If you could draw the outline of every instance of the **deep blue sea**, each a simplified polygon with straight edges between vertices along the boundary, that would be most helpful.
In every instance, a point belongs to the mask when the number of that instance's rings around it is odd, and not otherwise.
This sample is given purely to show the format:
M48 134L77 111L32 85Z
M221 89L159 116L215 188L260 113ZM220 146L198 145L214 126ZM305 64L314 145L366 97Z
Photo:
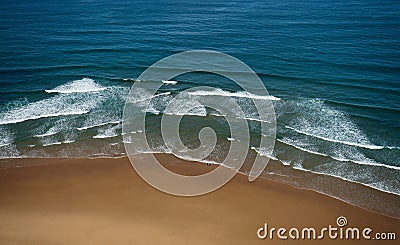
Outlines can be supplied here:
M271 95L280 99L273 101L277 118L277 138L271 162L265 170L264 177L325 193L355 204L375 202L375 210L398 214L400 183L400 2L371 0L349 1L261 1L257 0L243 1L89 1L6 1L0 2L0 158L77 157L120 157L125 155L121 122L125 100L131 86L146 68L164 57L188 50L214 50L236 57L251 67L262 80ZM165 84L149 110L150 134L157 131L156 126L169 99L187 88L204 85L215 87L217 96L231 96L245 105L248 98L234 96L241 92L239 88L226 79L208 74L191 74L175 78L177 84ZM182 137L188 145L197 146L196 136L203 125L217 128L219 148L207 160L217 163L221 162L230 139L221 116L205 111L185 116L189 126L181 128ZM258 127L257 116L251 107L243 107L253 136L257 137ZM154 152L167 152L160 137L155 133L151 137ZM249 159L262 152L255 139L249 147ZM389 205L384 199L371 196L376 189L385 196L395 197ZM368 188L347 190L344 183L359 183ZM382 200L381 208L376 208L376 200Z

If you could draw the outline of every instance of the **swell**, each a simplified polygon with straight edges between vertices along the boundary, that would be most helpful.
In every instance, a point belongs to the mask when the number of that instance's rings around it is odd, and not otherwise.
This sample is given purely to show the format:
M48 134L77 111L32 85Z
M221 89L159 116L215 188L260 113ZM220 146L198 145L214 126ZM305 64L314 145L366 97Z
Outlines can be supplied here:
M392 88L384 87L379 85L381 81L368 80L364 79L361 80L349 78L346 78L346 83L336 79L331 79L327 77L322 80L320 78L312 77L292 76L280 74L275 74L257 73L260 77L264 77L267 81L270 79L275 79L281 81L304 82L302 83L309 84L335 86L351 89L351 88L356 89L363 89L372 92L376 92L376 90L395 95L399 95L400 90L396 90ZM394 88L398 84L393 84ZM368 83L368 86L363 84Z

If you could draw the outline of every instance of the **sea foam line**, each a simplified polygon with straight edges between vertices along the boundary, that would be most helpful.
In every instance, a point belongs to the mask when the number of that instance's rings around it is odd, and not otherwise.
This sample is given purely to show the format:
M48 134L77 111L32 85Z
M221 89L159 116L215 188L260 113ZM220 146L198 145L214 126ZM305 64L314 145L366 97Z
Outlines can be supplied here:
M98 135L92 137L95 139L100 139L111 138L119 136L117 135L119 134L115 134L109 135L102 134Z
M156 94L147 98L135 100L131 100L128 102L132 103L136 103L145 101L150 100L157 97L162 96L169 95L172 93L170 92L164 92L162 93Z
M78 93L93 92L97 92L105 90L106 88L96 83L93 79L87 78L83 78L83 79L70 82L59 86L53 89L47 90L44 91L47 93L60 93L64 94L71 93Z
M77 128L78 131L79 129L79 131L88 129L102 126L110 124L118 124L122 122L123 121L111 121L109 122L101 123L93 125L82 127Z
M265 152L262 149L252 146L250 148L255 151L258 155L263 156L269 157L271 159L276 161L280 161L281 162L278 158Z
M309 172L310 172L314 174L332 177L340 179L345 181L348 182L354 183L369 187L376 190L395 195L400 196L400 194L396 192L385 190L372 185L345 178L340 176L323 172L317 172L312 170L306 169L299 167L294 167L292 168L300 171ZM341 200L341 199L323 192L320 192L321 193L338 199ZM311 189L318 192L320 191L317 190Z
M167 84L173 85L177 84L177 81L169 80L162 80L162 83Z
M280 98L268 95L266 96L253 94L246 91L241 91L232 93L232 92L225 91L221 89L217 89L215 90L208 90L206 91L202 90L190 92L188 92L188 94L198 96L217 96L230 97L247 98L263 100L280 100Z
M340 158L336 157L326 154L314 151L309 150L296 145L283 140L277 139L276 140L282 143L293 147L302 151L307 152L313 154L331 158L338 161L351 162L361 165L366 165L370 166L383 167L391 169L400 170L400 167L396 166L382 164L380 163L364 162L355 160Z
M54 145L69 144L75 142L75 140L64 140L66 141L58 142L54 142L41 145L45 147L48 146ZM34 145L27 145L30 147L36 146Z
M302 134L317 138L327 141L344 144L352 146L355 146L370 149L384 149L385 147L386 146L369 145L352 142L347 141L343 141L329 138L322 136L312 134L289 126L284 126L287 128Z
M42 137L51 136L56 134L59 132L47 132L49 133L40 134L33 136L36 137Z
M23 118L17 119L12 120L0 121L0 125L13 124L22 122L30 120L34 120L42 118L54 117L70 115L78 115L85 114L89 112L89 110L83 110L81 111L66 112L60 113L56 113L41 115L31 117L27 118Z

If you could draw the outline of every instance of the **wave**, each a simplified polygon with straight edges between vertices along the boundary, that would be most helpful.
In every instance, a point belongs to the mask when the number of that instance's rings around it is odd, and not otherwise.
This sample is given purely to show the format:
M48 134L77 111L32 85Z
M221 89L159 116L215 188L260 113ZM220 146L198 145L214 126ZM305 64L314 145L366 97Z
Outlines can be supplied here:
M92 137L95 139L99 139L110 138L116 137L119 135L117 134L113 134L109 135L105 134L100 134Z
M329 155L322 153L306 149L296 145L283 140L277 139L276 139L277 141L282 143L288 145L305 152L316 155L327 157L329 157Z
M271 123L271 121L262 120L258 118L254 118L247 117L243 118L239 118L239 119L243 119L251 121L255 121L265 123Z
M22 122L30 120L34 120L42 118L54 117L72 115L78 115L85 114L89 112L88 110L84 110L80 111L76 111L66 112L60 113L46 114L35 116L23 118L14 119L6 120L1 120L0 118L0 125L11 124L19 123Z
M142 80L131 78L123 78L121 79L124 81L130 81L137 82L141 82ZM116 80L120 80L121 78L112 78L112 79Z
M258 155L263 156L269 157L271 159L276 161L280 161L273 152L272 156L267 149L251 146L250 148L255 151Z
M330 156L333 159L338 161L347 162L351 162L356 163L362 165L376 166L383 167L391 169L400 170L400 166L395 166L382 164L380 163L370 162L366 162L354 160L349 159L341 158Z
M306 132L289 126L286 126L284 127L295 131L302 134L313 137L321 139L327 141L344 144L352 146L355 146L370 149L383 149L386 147L384 146L372 145L346 141L338 140L322 136Z
M174 85L178 83L177 81L169 80L162 80L162 83L172 85Z
M143 111L146 113L151 113L157 115L158 115L162 112L154 108L152 104L150 104L148 108Z
M207 164L217 165L221 165L223 164L210 160L204 159L200 159L189 156L187 156L177 155L173 153L164 152L162 153L171 154L177 156L177 157L182 159L185 160L190 161L199 162ZM228 167L230 166L225 166Z
M207 111L205 107L205 106L195 99L180 99L172 102L168 104L168 106L164 111L165 114L172 115L188 115L201 116L205 116L207 115Z
M66 140L61 143L65 144L73 143L76 141L74 140Z
M400 149L400 147L394 146L385 146L385 148L390 149Z
M80 131L89 129L102 126L110 124L118 124L122 122L123 121L112 121L108 122L100 123L96 124L82 127L75 128Z
M192 95L199 96L216 96L231 97L246 98L262 100L279 100L281 99L273 96L267 95L266 96L253 94L246 91L232 92L227 91L220 89L214 89L216 90L211 90L205 91L201 90L187 93Z
M67 140L63 141L60 141L48 143L43 144L42 146L46 147L47 146L55 145L68 144L73 143L76 141L74 140ZM29 147L33 147L36 145L29 145Z
M211 95L220 96L227 96L243 98L254 98L266 100L274 99L276 97L270 96L261 96L252 94L245 92L237 92L233 93L218 89L210 91L202 90L191 92L183 91L177 94L169 92L164 92L157 94L152 94L144 89L136 91L134 91L128 98L129 103L140 105L142 112L150 113L158 115L160 114L177 115L182 115L205 116L209 115L218 116L225 116L216 112L210 111L202 104L200 96L207 96ZM248 105L243 101L238 101L245 115L241 118L237 118L252 121L256 121L264 123L270 123L270 121L264 119L260 119L257 114L257 108L254 106ZM140 103L146 101L151 101L148 105Z
M49 132L42 134L34 135L34 137L45 137L54 135L58 133L59 132Z
M80 115L88 113L92 109L96 107L96 105L104 99L104 96L99 95L93 96L94 95L89 96L82 94L58 94L58 95L45 99L21 105L16 106L4 113L0 114L0 125L13 124L22 122L30 120L35 120L43 118L55 117L73 115Z
M144 102L150 100L151 100L158 97L170 95L172 93L170 92L165 92L153 95L146 93L147 92L139 93L142 91L140 91L134 95L137 95L135 96L130 95L128 99L129 102L132 103ZM136 98L131 98L131 97L135 97Z
M44 147L54 145L60 145L63 143L61 142L53 142L51 143L43 144Z
M75 80L71 82L65 84L49 90L45 90L45 92L50 93L78 93L93 92L97 92L105 90L106 88L96 83L93 79L88 78L84 78L80 80Z
M400 194L396 192L387 190L380 188L379 189L376 185L372 185L375 183L370 184L364 183L362 182L349 179L335 174L325 173L323 173L307 169L305 169L301 167L294 167L292 168L301 171L308 172L322 176L328 176L340 179L345 181L348 182L359 184L369 187L376 190L395 195L400 196ZM330 196L329 194L321 192L323 194ZM315 190L313 190L319 192L321 191ZM333 197L337 198L338 197L332 196Z
M120 127L119 122L117 126L113 126L105 129L99 129L98 134L95 136L93 136L94 139L98 139L111 138L116 137L120 135L117 131Z
M328 157L337 161L346 162L352 162L361 165L365 165L377 167L382 167L391 169L400 170L400 167L396 166L388 165L383 164L374 162L358 161L353 159L349 159L337 157L322 153L315 151L309 150L302 147L281 139L276 139L277 141L287 145L291 146L304 152L325 157Z
M226 117L226 115L214 113L215 112L209 113L201 107L198 109L194 108L194 110L185 113L181 112L171 112L167 111L163 112L157 110L150 106L150 107L145 110L145 112L151 113L156 115L163 114L180 116L184 115L191 116L195 116L204 117L208 115L218 117ZM264 123L271 123L271 121L262 120L258 118L242 117L236 117L236 119L244 120L253 121ZM262 135L266 137L268 136L264 135Z

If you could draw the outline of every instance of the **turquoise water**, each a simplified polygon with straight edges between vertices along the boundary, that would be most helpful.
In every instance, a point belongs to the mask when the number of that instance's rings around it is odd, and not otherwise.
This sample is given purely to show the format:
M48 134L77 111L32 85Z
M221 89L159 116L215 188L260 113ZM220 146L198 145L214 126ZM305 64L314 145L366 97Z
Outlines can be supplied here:
M189 1L149 1L1 1L0 11L0 158L36 157L119 157L125 154L121 133L121 122L124 100L136 78L149 66L160 59L179 52L197 49L206 49L224 52L245 62L260 76L271 95L281 100L273 100L277 116L277 139L272 163L264 173L289 177L287 168L338 177L346 181L357 182L384 192L400 195L400 121L400 4L396 1L315 1L311 2L297 1L202 1ZM207 74L188 74L175 78L178 84L165 84L159 93L171 92L153 99L153 107L148 110L149 128L154 152L167 152L156 128L167 102L177 94L187 88L203 85L216 87L221 95L231 96L244 105L249 98L236 98L233 93L240 93L240 88L227 79ZM189 146L197 147L196 135L202 126L213 126L218 132L218 148L207 160L217 163L222 161L229 145L229 131L223 118L208 110L185 116L186 123L181 128L182 137ZM249 147L249 159L263 151L257 148L259 127L256 113L251 106L244 109L254 139Z

